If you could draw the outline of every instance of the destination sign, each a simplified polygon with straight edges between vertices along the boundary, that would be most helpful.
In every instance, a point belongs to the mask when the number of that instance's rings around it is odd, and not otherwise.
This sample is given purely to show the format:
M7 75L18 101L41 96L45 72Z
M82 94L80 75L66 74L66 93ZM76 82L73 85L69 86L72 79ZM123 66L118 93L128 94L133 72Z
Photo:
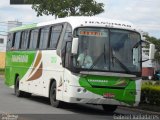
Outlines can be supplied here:
M81 30L77 33L80 35L86 36L90 36L103 37L107 37L107 35L108 37L107 32L103 32L95 31L85 31Z

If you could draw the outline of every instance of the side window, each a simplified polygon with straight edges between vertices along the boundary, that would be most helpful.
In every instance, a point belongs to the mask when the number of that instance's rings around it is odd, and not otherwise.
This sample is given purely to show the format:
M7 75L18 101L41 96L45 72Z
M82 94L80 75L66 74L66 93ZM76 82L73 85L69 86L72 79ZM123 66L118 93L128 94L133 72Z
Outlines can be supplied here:
M64 37L63 43L62 44L62 48L64 48L66 43L66 41L71 41L72 37L72 29L70 25L68 23Z
M65 32L62 44L62 48L60 49L62 49L62 53L60 54L65 54L64 51L65 53L65 49L66 41L71 41L72 37L72 29L70 25L71 24L68 24Z
M13 33L9 33L8 35L7 44L7 50L11 50L12 46L13 38L14 34Z
M62 25L56 25L58 26L53 26L51 29L51 35L49 43L49 48L56 48L58 40L59 40L61 33L62 29Z
M4 44L4 39L2 38L0 38L0 44Z
M28 42L29 36L29 31L23 31L22 34L22 36L20 48L23 49L27 49Z
M20 40L21 36L21 32L16 32L15 35L15 39L13 44L13 48L17 50L18 48L19 50Z
M36 30L32 30L31 33L30 40L29 49L36 49L37 47L37 43L38 39L39 29L34 29Z
M40 43L39 48L42 49L46 49L47 48L49 35L50 27L45 27L41 29L40 39Z

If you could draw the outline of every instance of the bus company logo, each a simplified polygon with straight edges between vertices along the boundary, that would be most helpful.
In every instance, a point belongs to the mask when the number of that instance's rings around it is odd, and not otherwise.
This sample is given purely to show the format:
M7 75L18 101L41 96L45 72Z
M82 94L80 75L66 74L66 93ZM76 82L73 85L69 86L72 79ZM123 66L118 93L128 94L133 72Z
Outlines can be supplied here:
M88 82L93 82L104 83L108 83L108 80L98 80L88 79Z
M131 25L118 23L112 22L98 21L85 21L85 24L99 24L111 26L118 26L131 28L132 26Z
M12 55L12 62L14 62L27 63L28 61L28 55Z

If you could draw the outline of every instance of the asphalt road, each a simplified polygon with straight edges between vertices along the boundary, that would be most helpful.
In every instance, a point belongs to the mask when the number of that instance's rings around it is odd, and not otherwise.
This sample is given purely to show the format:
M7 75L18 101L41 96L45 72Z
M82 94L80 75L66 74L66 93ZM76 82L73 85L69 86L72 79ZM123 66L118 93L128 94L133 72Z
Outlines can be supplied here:
M142 113L138 111L137 112L130 110L119 108L112 114L108 114L105 112L103 110L101 106L94 105L78 104L64 104L66 105L62 108L55 108L51 107L48 99L43 97L35 96L30 97L32 98L17 98L14 94L13 89L11 89L4 85L4 81L3 78L0 78L0 115L1 113L0 119L4 118L8 115L5 114L11 115L8 117L14 117L16 118L18 114L18 120L60 120L58 119L67 120L91 120L89 119L96 120L103 120L120 119L123 117L128 118L129 116L129 120L131 115L137 115L135 116L141 115L139 116L146 115L146 113Z

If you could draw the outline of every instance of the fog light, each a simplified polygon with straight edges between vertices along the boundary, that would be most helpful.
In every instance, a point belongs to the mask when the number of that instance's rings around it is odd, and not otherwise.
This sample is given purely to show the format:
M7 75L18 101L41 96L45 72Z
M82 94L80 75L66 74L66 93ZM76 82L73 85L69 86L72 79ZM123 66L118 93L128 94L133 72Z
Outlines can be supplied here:
M78 88L77 91L78 92L80 93L81 92L81 88Z
M85 89L83 89L83 92L86 93L88 91Z

